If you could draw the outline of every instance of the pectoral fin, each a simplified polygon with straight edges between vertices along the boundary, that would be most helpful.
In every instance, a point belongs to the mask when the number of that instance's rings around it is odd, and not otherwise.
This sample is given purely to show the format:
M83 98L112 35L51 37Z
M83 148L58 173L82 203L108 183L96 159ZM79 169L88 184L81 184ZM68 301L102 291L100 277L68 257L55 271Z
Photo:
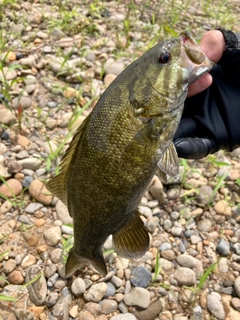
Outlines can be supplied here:
M144 254L148 250L149 246L149 236L147 230L144 226L143 221L142 221L138 212L136 212L132 220L126 225L114 234L113 235L113 239L115 248L117 253L120 256L127 258L138 258Z
M173 143L171 143L169 147L164 153L162 157L158 163L158 166L161 173L161 171L171 177L176 178L179 174L179 169L178 156L175 147ZM162 174L160 174L160 178L163 178L164 180L164 175Z

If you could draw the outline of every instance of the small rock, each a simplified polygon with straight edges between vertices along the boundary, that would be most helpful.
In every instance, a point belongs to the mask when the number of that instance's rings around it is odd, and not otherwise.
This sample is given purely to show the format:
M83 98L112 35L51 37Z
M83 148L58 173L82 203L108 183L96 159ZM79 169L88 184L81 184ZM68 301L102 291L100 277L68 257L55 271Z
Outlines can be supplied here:
M203 220L198 221L197 225L197 229L200 231L204 232L208 232L210 231L212 226L212 222L210 220L206 219L201 219Z
M57 303L58 297L58 293L56 292L50 292L48 296L46 298L45 303L47 307L51 307L55 305Z
M224 200L222 200L218 201L215 205L214 208L217 214L225 216L231 216L232 212L231 214L231 208L228 202Z
M101 300L106 293L107 289L107 284L103 282L101 283L93 284L90 288L84 295L84 299L89 302L90 301L94 302L98 302L101 301Z
M144 267L139 266L139 267L134 268L130 277L130 281L133 286L138 287L146 288L148 286L152 279L152 276L150 271Z
M109 319L111 320L136 320L136 317L131 313L127 313L123 314L119 314L114 316Z
M86 285L84 281L82 280L84 279L78 278L73 281L71 286L71 290L74 296L78 296L77 297L85 293L86 289Z
M10 179L5 183L3 183L0 187L0 193L4 195L5 197L10 198L11 198L20 194L23 188L22 189L22 184L16 179Z
M41 270L41 268L37 265L33 265L28 268L26 272L25 283L28 283L37 278L37 280L36 281L29 284L28 284L27 288L29 292L29 297L32 302L37 306L43 305L45 301L47 293L47 286L45 278L43 274L40 274Z
M116 301L114 300L105 299L101 301L100 304L102 308L102 313L106 314L107 315L114 312L116 310L117 310L118 305Z
M183 228L179 226L180 227L174 226L173 226L170 231L172 235L177 236L177 237L181 235L182 234Z
M227 258L221 258L219 262L218 267L219 272L223 273L227 273L229 271L228 260Z
M13 206L12 203L6 200L7 201L4 201L0 208L0 213L3 214L7 214L5 213L10 212Z
M10 161L9 160L7 167L9 172L12 173L17 173L21 171L22 170L22 166L21 165L18 161L14 160Z
M32 202L25 208L25 212L30 214L34 214L35 211L40 209L44 206L42 205L44 204L36 202Z
M142 311L136 312L136 316L137 316L139 320L152 320L156 318L158 318L157 317L163 309L163 305L161 301L161 299L159 299L151 303L147 309Z
M64 223L62 224L73 224L73 220L72 217L70 217L67 207L64 205L62 201L58 200L56 206L56 210L59 220L60 220Z
M234 298L236 297L232 298L231 303L234 308L240 312L240 299L238 298Z
M184 267L180 267L175 271L174 276L177 281L179 285L192 286L196 283L196 276L193 270Z
M216 317L216 318L220 320L224 320L225 318L225 312L222 304L218 296L217 295L212 293L207 295L207 307L210 313Z
M195 258L191 256L186 254L184 254L177 256L177 259L176 259L180 266L181 265L182 267L193 268L195 266L198 260Z
M26 169L32 170L34 171L38 169L39 169L42 164L42 161L36 158L28 158L20 160L19 161L19 162L25 170Z
M13 270L12 272L8 274L7 279L7 281L11 284L19 285L23 284L24 280L24 277L23 277L21 272L17 270Z
M238 297L240 298L240 276L239 276L235 279L234 284L234 288Z
M36 180L33 180L29 187L29 192L32 197L36 200L46 205L50 205L53 197L46 188L44 184L39 180L35 179Z
M102 313L102 309L99 303L89 302L87 302L83 307L83 309L88 311L92 313L95 316L100 315Z
M204 205L208 204L209 201L213 192L213 191L212 187L211 187L207 185L204 185L199 188L199 194L197 195L197 199L200 203Z
M240 243L236 243L232 246L232 250L235 254L240 255Z
M16 122L16 118L12 112L8 109L4 108L5 109L0 109L0 123L4 125L10 126L12 124Z
M229 241L228 243L225 239L221 239L218 244L216 248L219 253L224 256L227 256L230 252L230 248Z
M31 312L31 311L24 309L17 309L15 312L16 315L18 320L32 320L34 317L34 313Z
M132 289L132 291L124 295L124 296L123 300L126 305L131 306L137 306L145 309L149 307L150 301L150 293L147 289L136 287Z
M45 240L48 245L53 246L57 245L59 241L60 241L62 236L61 229L59 226L54 226L44 231L43 235Z

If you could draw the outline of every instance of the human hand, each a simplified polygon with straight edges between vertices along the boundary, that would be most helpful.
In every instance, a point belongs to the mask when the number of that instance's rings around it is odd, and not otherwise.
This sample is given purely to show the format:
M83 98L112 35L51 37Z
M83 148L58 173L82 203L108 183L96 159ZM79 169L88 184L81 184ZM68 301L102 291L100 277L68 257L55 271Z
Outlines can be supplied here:
M206 32L202 39L200 45L210 60L214 61L216 64L211 71L189 87L188 98L185 102L183 114L177 131L174 138L174 143L179 157L190 159L198 159L204 157L221 149L231 151L240 146L240 132L239 128L240 110L240 35L234 33L220 28L221 31L217 30Z
M226 50L226 46L224 38L222 32L218 30L212 30L207 32L206 32L203 36L200 43L200 47L210 60L216 63L219 61L222 56L223 52ZM212 81L212 76L208 73L198 79L196 82L189 86L188 95L187 97L190 97L194 95L203 91L211 85Z

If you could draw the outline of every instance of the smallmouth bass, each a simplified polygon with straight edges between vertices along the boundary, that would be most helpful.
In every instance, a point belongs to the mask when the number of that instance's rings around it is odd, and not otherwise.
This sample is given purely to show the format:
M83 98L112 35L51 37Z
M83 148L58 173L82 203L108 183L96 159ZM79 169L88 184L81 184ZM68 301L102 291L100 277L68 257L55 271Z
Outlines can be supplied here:
M118 255L128 258L138 258L146 252L149 246L149 236L138 212L138 205L150 181L157 170L164 181L167 175L174 177L178 174L178 157L172 141L181 117L189 84L193 83L199 77L210 70L213 64L200 49L189 33L185 32L177 38L164 41L156 45L150 50L127 67L110 85L105 91L92 111L77 130L62 160L60 173L47 183L46 187L66 205L73 219L74 233L74 245L69 254L65 269L66 277L70 276L78 269L90 263L102 275L106 275L107 271L101 248L108 237L112 233L115 249Z

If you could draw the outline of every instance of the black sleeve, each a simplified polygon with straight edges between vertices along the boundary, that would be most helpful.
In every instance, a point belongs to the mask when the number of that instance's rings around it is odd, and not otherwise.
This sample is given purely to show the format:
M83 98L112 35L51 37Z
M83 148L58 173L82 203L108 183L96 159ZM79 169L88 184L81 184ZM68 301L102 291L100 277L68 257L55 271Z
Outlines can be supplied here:
M216 150L211 150L214 152L220 149L231 151L240 146L240 49L236 48L229 48L227 44L227 48L221 59L210 72L213 78L213 83L208 89L186 100L182 119L174 139L177 139L187 137L197 137L202 138L206 137L211 139L215 142Z

